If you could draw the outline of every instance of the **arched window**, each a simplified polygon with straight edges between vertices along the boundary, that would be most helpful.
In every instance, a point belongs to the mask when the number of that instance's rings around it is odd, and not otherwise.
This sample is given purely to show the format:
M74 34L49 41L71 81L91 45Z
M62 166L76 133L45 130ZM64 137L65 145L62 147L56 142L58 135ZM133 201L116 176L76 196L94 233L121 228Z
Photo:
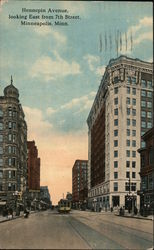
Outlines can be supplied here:
M1 107L0 110L0 117L3 117L3 112Z

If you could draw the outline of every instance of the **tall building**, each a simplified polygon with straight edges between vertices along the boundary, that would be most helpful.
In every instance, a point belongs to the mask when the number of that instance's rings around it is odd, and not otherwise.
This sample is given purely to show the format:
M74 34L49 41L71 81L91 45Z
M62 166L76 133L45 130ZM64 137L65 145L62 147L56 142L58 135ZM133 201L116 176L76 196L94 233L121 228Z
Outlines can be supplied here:
M23 110L21 105L19 101L19 94L18 89L14 87L12 77L11 78L11 84L4 89L4 96L0 96L0 203L5 204L13 208L17 205L18 196L18 192L20 192L20 202L24 202L24 197L26 193L27 183L27 127Z
M40 158L38 158L38 150L35 144L35 141L29 141L27 142L28 156L28 186L29 196L29 200L33 201L35 199L39 200L40 188Z
M87 160L76 160L72 169L72 199L74 203L78 204L79 202L81 203L87 200L88 186L88 180L87 176L88 176L87 172L88 162Z
M140 206L139 205L140 200L136 190L140 190L140 178L139 174L140 170L140 157L137 149L144 146L144 142L141 138L141 135L151 128L153 123L152 119L153 105L152 106L153 85L152 81L153 77L153 64L136 59L129 58L125 56L120 56L119 58L110 60L102 79L92 107L87 120L88 128L88 190L89 202L92 207L96 203L103 207L123 206L128 207L128 196L132 196L134 200L134 205Z

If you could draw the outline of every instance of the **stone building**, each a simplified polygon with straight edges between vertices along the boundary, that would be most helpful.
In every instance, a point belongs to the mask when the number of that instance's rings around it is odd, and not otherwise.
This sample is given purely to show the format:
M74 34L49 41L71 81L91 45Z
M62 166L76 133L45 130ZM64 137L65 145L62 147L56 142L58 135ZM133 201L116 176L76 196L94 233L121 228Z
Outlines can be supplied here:
M139 208L140 200L136 190L140 190L140 178L139 174L140 170L140 156L136 149L144 146L145 142L140 137L150 128L152 127L153 121L152 119L153 105L152 97L153 93L153 85L152 81L153 77L153 64L136 59L129 58L125 56L120 56L119 58L110 60L103 76L93 104L87 120L88 128L88 196L90 205L94 207L94 203L104 208L123 206L128 207L128 200L129 196L133 197L134 203Z
M81 204L85 201L87 201L88 191L88 172L87 174L88 161L86 160L76 160L72 169L72 200L75 205L75 202L78 207L79 203Z
M4 89L4 96L0 96L0 204L5 204L14 208L17 206L17 202L24 203L25 193L26 195L27 181L27 127L23 110L21 105L19 101L19 94L18 89L14 87L12 77L11 78L11 84Z

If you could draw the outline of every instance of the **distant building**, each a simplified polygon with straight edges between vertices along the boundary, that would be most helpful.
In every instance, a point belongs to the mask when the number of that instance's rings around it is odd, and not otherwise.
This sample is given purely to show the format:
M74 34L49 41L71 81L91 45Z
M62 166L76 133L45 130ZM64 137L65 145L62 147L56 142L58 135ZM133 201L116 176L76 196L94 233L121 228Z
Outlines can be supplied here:
M27 142L28 156L28 182L29 200L39 199L40 189L40 158L38 158L38 152L37 148L35 144L35 141L29 141Z
M20 203L24 203L25 196L27 187L27 127L23 110L21 105L19 101L19 94L18 89L14 87L12 77L11 78L11 84L7 86L4 90L4 96L0 96L0 204L5 204L10 207L14 209L17 205L18 201L20 201Z
M81 203L87 200L88 188L88 177L87 173L88 165L88 161L86 160L76 160L72 169L72 199L73 203L75 203L79 204L79 202Z
M145 142L140 137L150 128L153 126L153 121L152 117L153 109L153 81L153 64L149 62L145 62L138 59L133 59L125 56L121 56L110 60L107 66L87 120L88 128L88 192L89 202L92 207L95 205L99 207L107 208L119 206L124 206L128 208L129 199L128 195L131 194L134 200L134 205L139 208L140 204L140 198L137 194L137 192L140 188L140 178L139 174L140 170L140 156L137 151L137 149L144 146Z
M141 180L141 188L140 192L141 202L141 209L145 207L143 206L147 206L150 207L150 206L154 200L154 127L153 127L145 133L142 137L142 138L145 142L145 147L138 150L140 152L141 160L141 168L140 172Z
M50 207L52 204L51 198L50 195L48 188L48 186L41 186L40 189L40 204L46 208Z
M67 192L66 199L70 201L72 201L72 194L69 192Z

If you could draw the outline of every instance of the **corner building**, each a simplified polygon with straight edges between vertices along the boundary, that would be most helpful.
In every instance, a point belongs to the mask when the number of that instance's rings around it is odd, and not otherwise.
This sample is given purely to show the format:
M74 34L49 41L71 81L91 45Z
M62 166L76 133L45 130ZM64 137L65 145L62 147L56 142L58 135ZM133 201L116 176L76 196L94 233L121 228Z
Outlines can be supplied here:
M15 208L17 205L17 197L16 195L19 191L21 195L20 200L21 203L24 202L24 197L26 193L27 185L27 125L25 121L25 116L21 105L19 101L19 94L18 89L14 87L12 77L11 80L11 84L4 89L4 96L0 96L0 203L4 204L10 207Z
M88 192L89 206L93 207L96 205L105 208L120 206L128 207L128 202L127 200L128 194L132 194L135 200L134 204L139 208L140 199L137 194L137 190L140 190L140 178L139 174L140 170L140 156L136 149L143 147L145 142L141 140L141 136L150 128L152 127L153 122L152 118L153 108L153 99L152 101L153 91L152 74L153 64L136 59L129 58L125 56L120 56L119 58L110 60L102 79L92 107L87 120L88 128Z

